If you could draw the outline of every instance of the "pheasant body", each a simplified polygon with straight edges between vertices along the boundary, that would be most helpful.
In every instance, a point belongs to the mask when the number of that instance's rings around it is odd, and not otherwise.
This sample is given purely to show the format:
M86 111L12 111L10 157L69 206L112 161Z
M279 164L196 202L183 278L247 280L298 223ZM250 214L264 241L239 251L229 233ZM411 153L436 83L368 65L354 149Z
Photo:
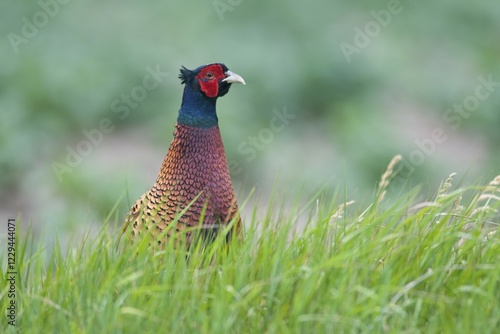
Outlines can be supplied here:
M186 85L178 120L175 126L174 136L155 183L132 207L125 223L125 229L131 225L132 235L136 236L147 230L159 245L166 241L175 233L184 232L189 243L195 227L200 227L212 234L236 218L234 230L238 234L241 230L241 220L238 215L238 207L231 181L215 109L216 98L226 94L232 81L245 83L240 77L230 71L222 64L211 64L192 71L182 69L180 77ZM174 220L175 224L162 233Z

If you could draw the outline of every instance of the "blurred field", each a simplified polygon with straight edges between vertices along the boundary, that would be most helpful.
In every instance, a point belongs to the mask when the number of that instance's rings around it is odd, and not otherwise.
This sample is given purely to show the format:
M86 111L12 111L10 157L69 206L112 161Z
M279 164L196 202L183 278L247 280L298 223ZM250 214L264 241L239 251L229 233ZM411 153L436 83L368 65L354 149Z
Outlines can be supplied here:
M398 195L402 189L421 183L424 194L453 171L461 181L488 181L500 172L500 60L500 44L498 40L500 9L497 1L402 1L396 10L386 1L290 1L281 3L260 1L193 1L184 3L119 1L21 2L9 0L0 3L0 60L0 214L2 221L21 212L23 224L30 222L36 231L76 234L92 225L97 228L121 197L119 213L123 216L132 202L151 186L170 142L183 88L176 76L181 65L191 68L211 62L222 62L246 79L247 86L236 86L218 104L220 124L239 200L244 201L252 187L257 189L252 201L267 203L274 183L277 195L293 199L296 192L306 194L326 185L328 193L347 191L348 199L369 200L377 181L391 157L400 152L405 173L392 184L387 198ZM69 148L76 151L87 133L99 128L103 119L109 119L113 128L87 150L87 154L58 180L53 162L65 163ZM156 87L141 95L144 78L153 69L167 73ZM268 132L272 118L286 110L291 116L278 131ZM134 94L138 99L124 105L123 96ZM358 50L346 58L345 44ZM493 83L488 88L480 85L491 76ZM456 104L467 104L465 111L457 112ZM252 146L251 138L259 138L259 146Z

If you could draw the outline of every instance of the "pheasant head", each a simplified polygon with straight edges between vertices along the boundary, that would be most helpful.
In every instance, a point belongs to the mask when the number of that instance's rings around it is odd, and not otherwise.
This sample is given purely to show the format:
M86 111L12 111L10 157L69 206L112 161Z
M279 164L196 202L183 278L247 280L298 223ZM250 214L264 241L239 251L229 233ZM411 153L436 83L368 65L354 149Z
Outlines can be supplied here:
M185 86L184 91L181 108L179 112L178 124L197 127L211 127L217 124L218 121L215 107L217 98L223 96L228 93L232 83L239 83L246 84L242 77L232 72L223 63L215 63L196 68L195 70L189 70L184 67L181 69L179 77Z

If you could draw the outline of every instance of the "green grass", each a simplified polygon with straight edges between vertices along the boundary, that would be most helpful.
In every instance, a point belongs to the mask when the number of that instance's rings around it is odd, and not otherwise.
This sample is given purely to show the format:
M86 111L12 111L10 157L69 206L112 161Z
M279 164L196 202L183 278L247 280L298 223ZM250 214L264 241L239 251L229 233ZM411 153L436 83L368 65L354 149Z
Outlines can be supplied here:
M270 211L265 218L248 221L244 240L233 239L227 246L220 237L211 245L191 250L187 259L186 251L167 247L166 251L153 253L144 242L116 250L117 230L106 224L96 238L71 246L64 256L57 245L52 249L37 248L30 234L17 239L18 280L17 285L17 329L7 326L5 318L1 319L2 333L76 333L399 333L490 333L500 329L500 234L496 229L499 187L494 185L450 191L451 179L442 185L435 198L415 206L417 191L413 191L392 202L382 198L387 184L379 189L372 204L365 209L334 200L330 204L313 197L308 208L298 208L292 213ZM7 306L6 288L2 288L0 305L3 311ZM297 221L308 215L306 226L297 227Z

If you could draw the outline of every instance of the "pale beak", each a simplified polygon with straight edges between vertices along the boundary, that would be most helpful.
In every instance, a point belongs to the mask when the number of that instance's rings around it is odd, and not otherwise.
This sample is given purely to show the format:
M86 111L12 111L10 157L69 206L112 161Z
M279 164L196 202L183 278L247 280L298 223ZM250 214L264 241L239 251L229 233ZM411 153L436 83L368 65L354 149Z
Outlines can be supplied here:
M230 71L225 72L225 74L227 77L222 80L222 82L235 83L242 83L243 85L247 85L246 84L243 78L239 75Z

